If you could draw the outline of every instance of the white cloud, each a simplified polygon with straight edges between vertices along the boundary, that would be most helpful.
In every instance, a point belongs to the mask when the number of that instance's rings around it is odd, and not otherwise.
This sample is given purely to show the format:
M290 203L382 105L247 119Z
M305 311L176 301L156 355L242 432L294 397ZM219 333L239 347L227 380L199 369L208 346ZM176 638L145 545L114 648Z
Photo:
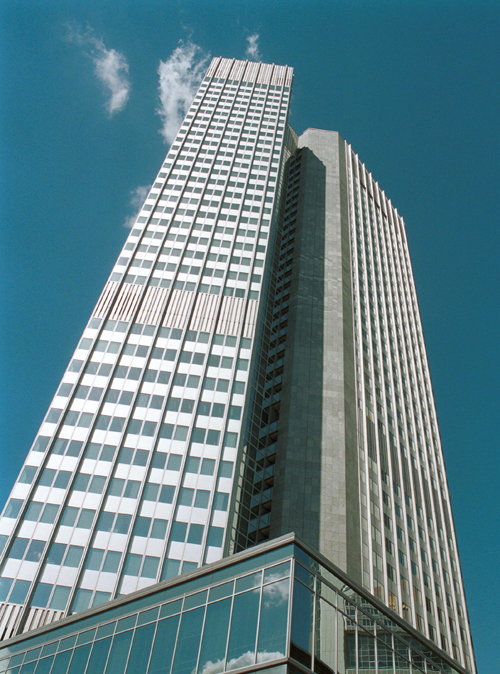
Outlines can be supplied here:
M160 106L157 111L163 121L161 132L167 143L171 144L175 137L189 106L192 101L205 72L209 55L206 55L200 47L190 42L185 44L181 41L170 57L165 61L161 61L158 69L159 79L159 86Z
M139 186L133 189L130 193L130 197L129 202L130 206L133 211L133 215L129 216L124 222L124 226L128 228L132 228L134 224L151 187L151 185L147 186Z
M128 77L129 67L126 57L114 49L107 49L102 39L95 36L91 27L84 32L77 28L68 27L68 41L73 42L81 47L84 52L93 62L95 75L104 86L108 96L106 103L106 108L110 116L124 109L129 98L131 85Z
M259 51L258 41L260 36L257 32L247 37L248 45L246 51L246 56L251 60L257 61L261 61L261 55Z
M234 658L228 661L226 668L228 670L236 669L253 665L255 661L255 651L248 651L238 658ZM257 663L266 662L284 657L284 653L278 651L274 652L268 652L265 651L257 653Z
M286 655L280 651L270 652L265 651L261 652L258 652L257 657L257 663L267 662L272 660L276 660L284 657Z
M289 593L289 583L288 578L280 582L277 582L264 586L263 595L263 602L266 608L277 607L288 601ZM280 574L271 574L268 578L269 581L278 579Z
M248 651L237 658L234 658L228 661L226 669L230 670L240 668L248 666L253 665L255 660L255 653L252 651Z
M208 661L204 664L202 669L201 674L218 674L223 671L224 667L224 660L219 659L214 662Z

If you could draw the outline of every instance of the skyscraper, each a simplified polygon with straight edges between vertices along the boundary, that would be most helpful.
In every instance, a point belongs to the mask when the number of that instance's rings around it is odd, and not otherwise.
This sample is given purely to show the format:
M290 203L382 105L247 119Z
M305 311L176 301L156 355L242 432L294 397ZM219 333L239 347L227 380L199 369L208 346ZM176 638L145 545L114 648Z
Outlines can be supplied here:
M0 520L0 602L0 637L8 638L192 571L266 541L294 532L303 543L376 598L469 671L474 671L471 641L437 422L403 220L348 144L335 132L309 129L299 138L288 124L292 68L214 58L112 272L61 383Z

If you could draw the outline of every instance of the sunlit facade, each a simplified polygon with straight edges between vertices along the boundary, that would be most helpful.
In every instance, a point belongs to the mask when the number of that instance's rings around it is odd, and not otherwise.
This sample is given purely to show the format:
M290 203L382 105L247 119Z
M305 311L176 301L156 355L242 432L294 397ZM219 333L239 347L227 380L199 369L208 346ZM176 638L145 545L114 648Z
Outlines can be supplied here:
M108 672L207 672L297 663L316 672L447 671L452 661L474 672L471 640L432 391L403 221L353 150L336 132L309 129L299 138L288 124L292 68L214 58L101 295L51 405L0 520L0 638L23 644L21 635L40 628L47 641L57 632L56 620L80 630L80 611L106 623L110 600L127 612L138 593L156 606L160 588L182 588L186 572L206 581L204 566L221 563L226 569L248 548L294 533L301 548L319 556L364 596L348 611L349 595L322 599L321 581L300 579L300 563L290 562L299 573L293 600L283 593L282 642L261 646L260 626L248 631L249 662L230 648L238 609L251 615L258 591L247 589L248 608L238 608L237 590L213 607L205 596L202 617L177 618L170 663L131 665L137 634L148 635L151 659L163 624L163 604L153 621L106 633ZM78 635L60 659L75 670L54 664L60 655L38 653L36 674L97 671L88 658L98 657L100 628L84 646ZM356 612L366 610L371 616L383 606L400 622L388 638L382 625L366 630L366 666L360 662L362 639ZM184 620L202 620L196 638L196 661L177 669ZM291 606L303 605L301 580L312 597L308 641L297 635ZM256 626L282 618L261 613L281 582L270 573L271 590L261 574ZM442 669L432 670L410 653L416 633L421 647L441 658ZM218 620L227 621L226 640L213 654L204 645ZM7 664L0 651L0 671L35 673L35 659ZM402 650L407 665L397 665L397 633L406 627L411 637ZM113 647L129 639L124 666L113 665Z

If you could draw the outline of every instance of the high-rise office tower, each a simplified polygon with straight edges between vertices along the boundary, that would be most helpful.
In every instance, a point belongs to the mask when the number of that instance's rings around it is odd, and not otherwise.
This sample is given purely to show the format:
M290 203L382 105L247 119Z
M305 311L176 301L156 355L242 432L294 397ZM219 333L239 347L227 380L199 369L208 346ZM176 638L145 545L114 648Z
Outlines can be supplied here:
M367 606L387 606L420 634L469 671L474 671L471 641L435 409L403 220L348 144L335 132L309 129L299 138L287 124L292 80L291 68L214 58L112 272L61 383L0 520L0 637L8 638L149 587L265 542L293 532L306 548L334 565L343 579L364 590ZM306 665L308 646L294 645L294 658ZM326 625L317 623L317 648Z

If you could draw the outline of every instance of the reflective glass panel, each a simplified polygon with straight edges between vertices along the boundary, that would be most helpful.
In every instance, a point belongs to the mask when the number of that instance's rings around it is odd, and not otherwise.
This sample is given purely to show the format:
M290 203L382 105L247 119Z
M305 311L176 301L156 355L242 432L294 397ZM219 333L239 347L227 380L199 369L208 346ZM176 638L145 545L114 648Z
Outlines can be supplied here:
M207 611L202 645L198 670L199 674L216 674L223 671L226 649L231 608L231 598L208 605Z
M87 644L79 647L75 649L73 657L70 666L68 674L84 674L89 657L91 649L91 644Z
M67 674L67 670L72 655L72 651L65 651L58 654L55 659L51 674Z
M289 588L291 582L287 579L267 585L263 587L257 658L257 662L263 662L285 656L288 618Z
M315 656L332 669L336 670L337 632L337 612L333 605L318 597L316 605L315 647ZM343 634L340 638L340 643L343 644Z
M156 623L150 623L136 630L127 668L127 674L146 674L151 648L156 628Z
M375 670L375 637L368 633L358 627L358 665L359 669L373 670Z
M54 656L49 656L51 657L44 658L39 661L36 671L36 674L49 674L54 660Z
M235 596L234 602L227 661L227 670L234 669L254 664L255 660L255 648L260 596L260 588Z
M115 674L119 672L124 672L132 638L132 631L130 630L119 634L114 638L106 671L107 674Z
M379 668L385 669L394 667L393 666L392 636L388 633L382 633L381 630L377 630L378 637L377 644L377 659Z
M169 674L175 645L179 620L179 615L159 621L148 674Z
M111 642L111 638L109 637L96 642L95 643L91 655L88 668L88 672L94 674L102 674L104 670L106 663Z
M289 575L290 573L290 562L286 562L267 569L264 572L264 583L274 581Z
M181 622L173 667L173 674L190 674L196 666L201 638L201 633L205 610L204 606L182 614Z

